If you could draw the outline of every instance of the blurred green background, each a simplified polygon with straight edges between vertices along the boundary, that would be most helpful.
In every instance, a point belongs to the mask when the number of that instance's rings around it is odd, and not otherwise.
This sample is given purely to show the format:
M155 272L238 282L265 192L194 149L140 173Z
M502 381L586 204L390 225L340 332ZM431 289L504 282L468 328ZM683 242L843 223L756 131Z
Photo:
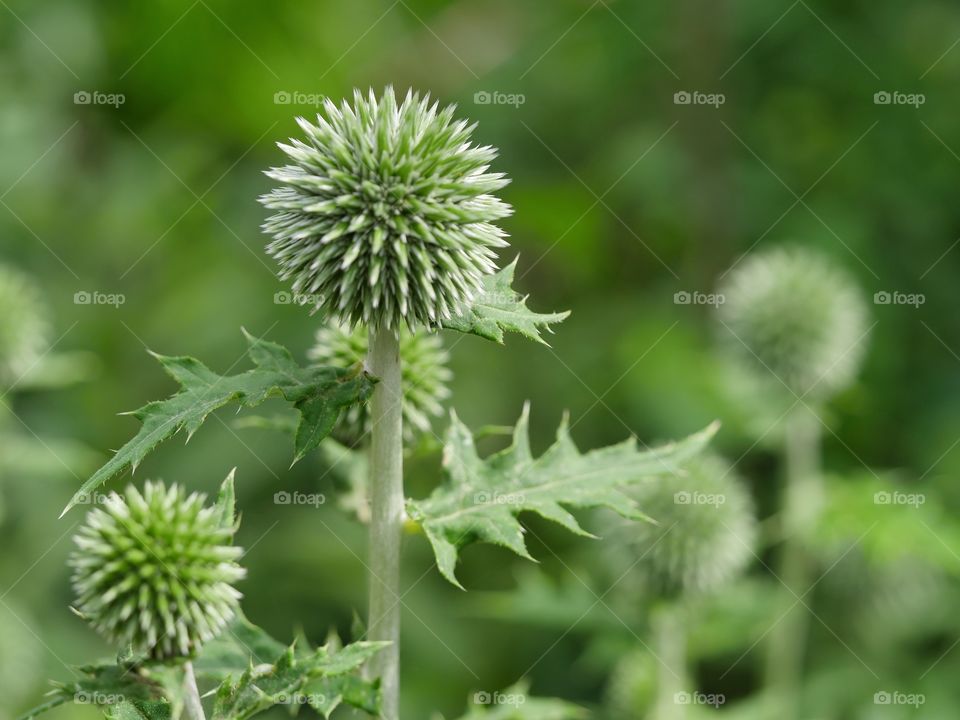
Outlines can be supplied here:
M815 544L822 579L806 599L812 610L803 718L909 717L915 708L876 705L876 691L923 692L923 717L955 717L960 667L958 473L960 466L960 326L958 322L960 126L956 123L960 6L949 2L765 2L580 0L520 3L431 0L236 3L208 0L143 3L1 0L0 10L0 262L33 275L50 310L52 357L67 356L40 387L19 385L3 395L0 476L0 717L15 717L74 666L112 652L67 609L71 599L65 558L83 509L56 517L82 479L135 431L135 420L119 415L175 389L146 350L197 356L217 371L244 369L242 326L305 355L317 323L304 309L273 302L282 286L264 252L257 196L270 186L260 171L282 160L273 143L297 132L293 117L315 112L314 99L387 84L427 91L480 123L475 138L501 148L497 167L513 179L503 196L517 211L505 224L520 259L517 284L537 310L573 310L544 348L511 336L505 348L452 334L453 404L467 425L512 424L529 398L535 449L545 449L565 409L581 448L613 443L633 433L647 442L685 435L718 418L725 422L716 444L749 483L762 521L776 513L782 464L775 447L752 432L749 412L725 389L710 306L675 303L675 292L713 292L718 280L746 252L790 241L817 248L856 277L872 311L868 356L858 382L830 405L824 451L831 493ZM539 695L559 695L612 718L611 689L649 635L641 599L619 586L607 598L615 547L575 538L531 519L530 545L540 568L488 546L466 550L460 573L467 595L441 580L422 536L405 542L404 717L459 716L472 691L499 689L526 675ZM319 642L331 626L348 632L353 611L365 607L365 530L330 502L320 508L274 505L278 489L337 494L318 457L288 470L291 442L273 432L236 429L228 412L184 446L177 437L144 463L137 474L210 490L236 465L243 522L237 542L248 549L245 609L250 618L285 640L298 625ZM746 706L760 684L761 639L777 617L768 598L778 585L767 565L776 541L767 541L746 577L713 600L691 631L691 669L697 688L726 694L725 714ZM439 457L428 454L408 469L410 494L420 497L438 482ZM926 494L923 508L877 508L872 493L891 488ZM921 307L873 304L881 291L924 294ZM723 93L720 106L677 103L677 92ZM82 292L123 295L119 306L75 303ZM923 94L923 104L877 103L877 92ZM68 706L51 718L97 718L90 707ZM602 534L613 521L595 515L587 523Z

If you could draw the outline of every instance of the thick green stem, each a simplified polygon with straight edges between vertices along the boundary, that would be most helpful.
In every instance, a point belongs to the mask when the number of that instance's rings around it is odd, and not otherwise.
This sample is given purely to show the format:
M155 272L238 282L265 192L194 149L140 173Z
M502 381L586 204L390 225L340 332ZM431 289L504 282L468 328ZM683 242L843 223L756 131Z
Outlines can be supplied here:
M184 709L187 720L205 720L205 716L201 701L192 663L188 660L184 665L184 673L185 705Z
M783 536L779 574L783 583L781 619L771 631L767 660L767 681L779 720L791 720L797 716L809 625L809 598L805 597L810 588L812 570L804 540L816 522L822 505L822 485L820 449L820 423L814 412L804 407L792 412L787 420L784 450L786 473L786 481L783 505L781 509Z
M659 607L654 613L652 620L655 652L659 661L656 701L651 720L682 720L686 715L686 706L681 695L685 689L686 667L686 638L679 607L671 603Z
M370 576L368 638L373 641L388 641L393 643L377 655L371 663L370 674L381 678L383 698L382 720L398 720L399 716L400 564L400 546L404 513L401 374L398 337L393 331L370 329L368 366L371 373L380 379L372 396L372 427L370 453L370 489L371 511L369 556Z

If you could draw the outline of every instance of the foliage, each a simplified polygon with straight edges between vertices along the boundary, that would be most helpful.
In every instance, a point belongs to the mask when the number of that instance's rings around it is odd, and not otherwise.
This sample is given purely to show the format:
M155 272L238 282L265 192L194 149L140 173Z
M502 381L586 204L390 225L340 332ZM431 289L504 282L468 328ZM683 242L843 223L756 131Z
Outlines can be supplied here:
M635 438L606 448L580 453L569 436L566 419L560 425L555 443L540 458L532 458L529 440L529 408L527 404L515 428L512 446L484 460L478 456L472 434L453 413L444 448L444 467L448 480L426 499L408 502L408 511L412 519L421 525L433 548L440 571L447 580L460 587L454 573L459 549L473 542L486 542L504 546L521 556L530 558L523 536L524 530L516 516L528 510L561 525L575 534L589 536L566 508L608 507L626 518L648 520L639 505L625 492L626 488L653 477L680 472L684 462L701 450L717 429L713 426L680 442L640 452Z
M317 446L331 431L342 409L368 398L375 381L358 366L351 369L299 366L286 349L277 344L245 334L248 342L248 354L256 367L238 375L220 376L193 358L155 355L164 368L181 386L182 390L167 400L152 402L132 413L142 424L140 431L129 441L77 491L64 513L108 479L128 466L135 470L144 457L163 441L185 428L188 440L203 423L211 412L231 402L236 402L242 407L254 407L270 397L282 397L299 411L300 419L295 440L295 462Z

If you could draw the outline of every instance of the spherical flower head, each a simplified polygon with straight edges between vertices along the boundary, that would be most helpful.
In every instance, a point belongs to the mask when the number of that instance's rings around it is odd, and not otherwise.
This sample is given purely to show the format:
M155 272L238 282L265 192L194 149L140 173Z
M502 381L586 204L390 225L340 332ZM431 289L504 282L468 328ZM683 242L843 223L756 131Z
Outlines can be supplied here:
M404 328L399 333L403 424L405 440L412 443L418 433L430 432L432 418L443 414L443 403L450 395L448 384L453 376L447 365L449 357L438 335L424 332L414 333ZM339 367L348 367L365 360L369 346L368 332L362 327L351 328L340 323L332 322L317 331L315 345L308 353L308 357L318 364ZM370 432L372 421L367 405L358 403L353 405L342 417L337 430L338 437L349 444L354 444Z
M195 493L188 495L176 484L168 488L159 482L146 483L143 493L129 485L124 498L112 493L101 506L91 511L75 539L77 548L70 558L77 609L106 640L157 660L191 656L230 622L236 612L241 594L232 586L246 574L236 561L243 551L231 544L234 527L224 526L217 508L204 506L205 496Z
M355 91L353 105L326 101L314 124L302 118L296 119L306 138L279 145L292 164L270 170L265 174L282 185L259 199L264 206L277 212L264 223L263 230L274 238L266 250L280 265L280 278L292 280L295 293L317 297L318 309L351 326L361 323L378 328L435 327L459 311L481 292L482 277L496 270L494 249L506 246L505 233L493 223L511 214L511 208L491 194L508 184L503 174L487 172L498 151L469 141L476 126L454 118L454 106L441 110L427 98L409 92L399 106L391 87L380 98Z
M12 268L0 266L0 317L4 318L0 324L0 385L16 381L34 365L49 345L49 326L46 309L46 305L39 289L29 277Z
M682 474L672 474L650 481L636 496L641 509L658 523L638 523L635 537L640 567L653 591L664 597L685 596L711 592L738 574L750 560L756 533L754 510L750 496L727 462L716 455L706 454L688 462Z
M815 400L824 399L848 385L853 379L862 359L868 316L864 301L855 284L826 258L804 248L779 248L749 257L731 273L721 292L725 300L718 310L726 348L736 361L764 383L788 387L790 394Z

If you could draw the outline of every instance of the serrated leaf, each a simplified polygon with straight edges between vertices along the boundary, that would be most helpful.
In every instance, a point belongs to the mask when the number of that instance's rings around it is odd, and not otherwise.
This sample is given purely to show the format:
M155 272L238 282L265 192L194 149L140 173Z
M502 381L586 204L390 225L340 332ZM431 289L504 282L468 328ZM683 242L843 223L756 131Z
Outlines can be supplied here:
M256 367L238 375L220 376L193 358L155 355L166 371L182 386L181 391L166 400L152 402L132 413L142 424L141 430L83 485L64 510L63 515L80 500L114 475L129 467L135 470L144 457L164 441L184 428L188 439L200 427L211 412L231 402L237 402L241 408L256 406L271 397L282 397L299 411L300 419L295 440L295 462L317 446L331 431L342 409L368 398L376 381L358 366L351 369L299 366L288 351L280 345L245 334L249 345L248 352Z
M105 708L104 715L107 720L170 720L173 716L170 703L162 700L154 701L126 701Z
M563 321L571 313L535 313L525 306L527 297L519 295L512 287L517 262L516 258L512 263L496 273L485 277L483 291L463 314L443 322L443 328L476 335L503 345L504 331L515 332L542 344L547 344L541 336L541 327L550 331L550 325Z
M342 646L339 639L331 639L324 647L312 649L302 641L288 647L273 638L242 616L237 617L226 631L205 646L194 663L196 675L221 682L217 691L213 716L214 720L242 720L277 704L308 704L325 716L344 703L373 714L379 711L379 682L365 679L360 675L360 668L388 643L360 642Z
M532 458L528 434L529 405L525 407L514 431L512 446L484 460L478 456L471 431L453 413L445 441L443 466L448 479L425 500L407 500L408 515L421 525L434 550L439 570L452 583L461 587L454 574L459 549L473 542L485 542L505 546L524 558L530 558L523 538L524 530L518 519L520 512L529 511L555 522L579 535L588 536L567 508L606 507L629 519L648 519L624 489L632 484L667 473L680 473L684 462L700 451L717 431L717 423L682 441L649 450L639 450L635 438L605 448L579 453L568 433L566 419L560 425L555 443L539 458Z
M20 717L20 720L30 720L49 710L64 704L73 703L89 705L112 706L125 701L149 701L162 699L162 689L157 683L144 675L138 666L126 663L105 663L77 668L78 679L68 683L54 683L54 688L48 695L49 700Z
M474 694L471 699L471 709L458 720L583 720L589 716L586 709L563 700L555 698L537 698L529 695L529 683L524 680L507 689L496 692L481 691Z

